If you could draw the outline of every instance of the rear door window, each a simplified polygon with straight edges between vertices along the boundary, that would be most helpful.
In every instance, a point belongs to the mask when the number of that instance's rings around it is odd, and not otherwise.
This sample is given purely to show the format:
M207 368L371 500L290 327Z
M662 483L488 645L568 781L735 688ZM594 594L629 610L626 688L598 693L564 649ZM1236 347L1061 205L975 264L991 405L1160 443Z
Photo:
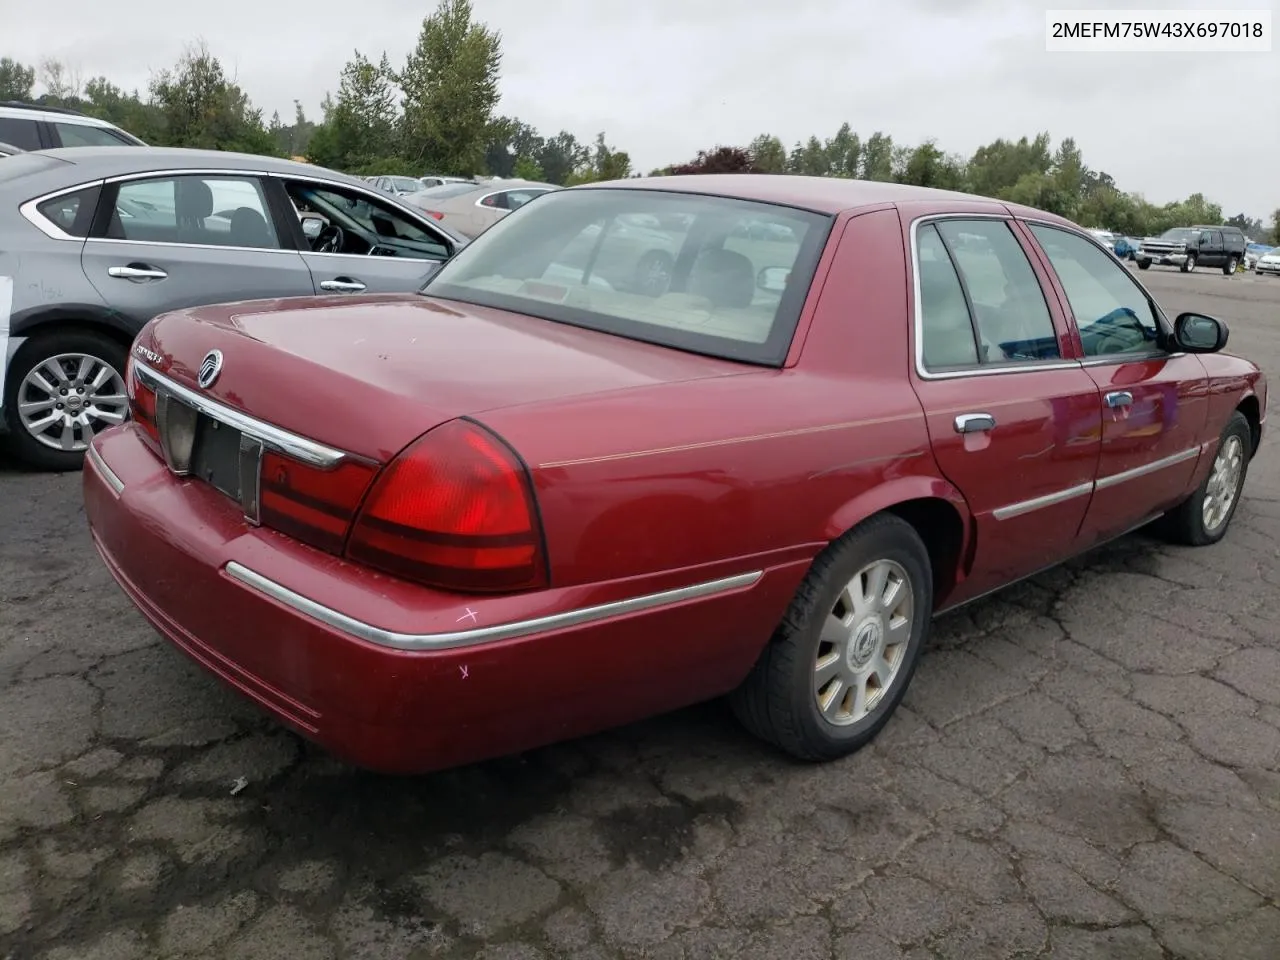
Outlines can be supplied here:
M0 142L7 143L25 150L37 150L41 149L37 124L35 119L6 117L0 116Z
M255 177L189 175L129 181L119 185L114 212L107 229L107 238L155 242L279 249L281 245L270 217L260 183Z

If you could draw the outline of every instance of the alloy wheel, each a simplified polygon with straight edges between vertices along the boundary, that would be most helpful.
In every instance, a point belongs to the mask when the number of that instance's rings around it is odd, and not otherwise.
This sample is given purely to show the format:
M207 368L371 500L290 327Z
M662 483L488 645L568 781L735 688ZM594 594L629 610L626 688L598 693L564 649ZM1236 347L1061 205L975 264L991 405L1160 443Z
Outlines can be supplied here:
M1206 532L1213 533L1225 523L1238 495L1244 461L1243 443L1238 435L1227 436L1216 456L1203 498L1202 517Z
M915 616L914 592L908 575L902 566L891 560L878 560L866 566L843 588L822 627L814 667L813 693L822 718L835 725L844 726L858 722L874 711L893 685L905 660Z
M98 431L124 422L128 413L128 401L122 374L101 358L81 353L63 353L46 358L29 371L18 386L17 407L20 422L31 437L49 449L65 452L83 452Z

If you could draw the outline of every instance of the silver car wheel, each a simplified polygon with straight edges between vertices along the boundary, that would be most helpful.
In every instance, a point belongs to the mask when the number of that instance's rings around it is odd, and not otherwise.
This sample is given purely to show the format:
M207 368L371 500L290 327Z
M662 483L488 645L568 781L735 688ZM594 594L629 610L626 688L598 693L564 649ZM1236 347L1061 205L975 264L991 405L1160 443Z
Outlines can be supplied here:
M1244 461L1243 446L1239 436L1227 436L1215 459L1203 499L1202 516L1205 531L1212 534L1225 522L1238 495Z
M128 413L128 400L122 375L110 364L97 357L80 353L63 353L45 359L25 375L17 390L17 409L21 424L37 442L53 450L68 452L83 452L98 431L124 422Z
M907 571L896 562L881 559L864 567L842 590L822 627L814 669L813 689L819 711L828 722L840 726L856 723L874 711L890 690L905 660L914 620L914 593Z

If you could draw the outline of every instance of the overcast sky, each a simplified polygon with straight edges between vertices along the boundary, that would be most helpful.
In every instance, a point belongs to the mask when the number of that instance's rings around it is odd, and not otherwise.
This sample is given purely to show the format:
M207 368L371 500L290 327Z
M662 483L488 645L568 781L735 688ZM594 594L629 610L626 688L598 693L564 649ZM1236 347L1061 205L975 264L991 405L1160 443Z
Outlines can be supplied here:
M778 135L787 146L812 134L829 138L846 119L863 137L878 129L909 145L933 137L944 150L965 153L997 137L1015 138L1048 129L1055 140L1074 135L1088 164L1159 204L1201 190L1231 213L1267 218L1280 204L1280 53L1232 54L1049 54L1044 49L1044 10L1051 7L1119 7L1099 0L900 0L882 4L864 0L569 0L473 0L477 17L503 33L502 113L520 117L548 135L563 128L588 141L600 130L642 170L690 159L700 147L746 143L761 131ZM259 107L288 119L296 97L314 118L325 90L335 90L340 67L356 48L376 59L384 49L398 66L410 48L434 0L220 0L213 4L164 0L134 0L126 6L95 0L59 0L41 12L27 0L0 0L0 53L31 63L47 55L64 59L86 77L102 73L121 86L144 88L151 72L172 64L188 40L202 36ZM1199 0L1195 2L1127 0L1126 7L1205 9L1274 8L1262 0Z

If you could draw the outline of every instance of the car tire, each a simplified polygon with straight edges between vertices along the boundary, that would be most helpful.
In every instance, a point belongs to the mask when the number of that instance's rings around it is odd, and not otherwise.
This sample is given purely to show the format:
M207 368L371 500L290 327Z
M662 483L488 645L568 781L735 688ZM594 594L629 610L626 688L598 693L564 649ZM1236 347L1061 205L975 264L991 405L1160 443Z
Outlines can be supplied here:
M1215 452L1213 465L1195 492L1162 518L1163 531L1169 539L1183 545L1202 546L1219 542L1225 535L1240 499L1252 454L1252 433L1248 421L1239 411L1235 411L1224 429Z
M5 381L4 414L8 434L4 439L10 451L19 461L39 469L57 471L72 471L82 468L86 443L84 428L73 428L72 434L76 449L58 449L38 439L28 427L19 408L19 402L38 399L42 390L25 384L29 375L47 363L57 363L64 367L77 367L79 362L72 358L88 358L98 365L94 370L109 369L110 373L101 388L103 396L124 397L127 347L107 336L90 331L74 329L36 335L24 343L14 356ZM68 388L78 404L91 402L93 391L91 384L73 385L79 382L71 375ZM126 418L128 409L127 400L119 400L103 407ZM97 432L111 423L92 416L92 428ZM90 418L89 408L85 408L84 417ZM45 378L52 385L54 377Z
M1195 254L1188 254L1181 267L1181 272L1187 273L1192 272L1195 270L1197 263L1197 258Z
M1239 261L1237 257L1231 256L1223 267L1223 271L1224 275L1234 275L1238 268Z
M1142 270L1148 270L1151 266L1151 260L1147 259L1137 261L1138 268Z
M930 624L933 607L933 584L928 552L915 528L896 516L882 514L868 519L828 546L814 562L788 608L784 618L743 683L729 697L733 712L747 730L796 758L808 761L828 761L856 752L879 733L902 698L916 668ZM885 575L885 588L877 599L869 576ZM875 697L868 710L866 700Z
M655 249L647 252L637 261L632 282L636 293L655 298L664 294L669 290L675 266L673 258L664 251Z

